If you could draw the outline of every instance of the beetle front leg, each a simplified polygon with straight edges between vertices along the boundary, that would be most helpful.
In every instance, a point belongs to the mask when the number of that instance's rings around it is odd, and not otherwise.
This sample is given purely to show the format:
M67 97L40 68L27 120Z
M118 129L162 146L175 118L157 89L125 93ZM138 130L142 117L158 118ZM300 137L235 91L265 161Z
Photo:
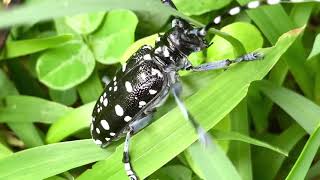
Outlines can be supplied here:
M197 133L198 134L200 143L206 147L208 147L208 145L212 144L210 136L206 133L206 132L197 122L190 113L186 107L183 101L180 96L181 92L182 92L182 88L181 84L177 81L174 85L173 83L171 90L177 104L185 119L189 122L190 122L192 126L193 126Z
M258 60L263 58L263 55L259 53L255 52L251 53L249 53L242 56L238 58L231 60L227 59L225 60L221 60L213 62L203 64L195 67L191 66L186 69L186 70L197 71L206 71L220 69L224 69L230 66L231 64L236 63L249 61L253 61Z

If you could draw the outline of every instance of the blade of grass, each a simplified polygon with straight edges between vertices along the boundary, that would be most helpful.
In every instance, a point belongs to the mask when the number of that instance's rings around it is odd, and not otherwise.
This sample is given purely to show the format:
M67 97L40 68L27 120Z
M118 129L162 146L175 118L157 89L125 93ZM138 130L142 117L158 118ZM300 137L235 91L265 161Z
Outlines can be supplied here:
M212 130L210 131L216 140L225 140L240 141L239 143L243 142L246 143L257 146L266 148L273 151L274 152L276 152L284 156L288 156L288 151L287 151L276 146L248 136L244 134L236 132L225 132L216 130ZM230 149L232 148L234 147L230 147Z
M289 174L286 179L287 180L305 179L305 177L307 173L318 150L320 145L320 131L319 124L311 135L309 139L304 147L302 152L299 157L294 166L291 170Z
M10 122L12 123L7 123L10 129L14 131L17 136L22 140L26 147L33 147L43 145L44 143L40 135L39 136L39 131L36 126L31 123L21 123ZM15 87L7 77L5 73L0 69L0 99L4 98L5 96L12 95L18 95L18 91ZM1 104L0 107L2 107Z
M251 153L251 149L249 144L243 144L239 142L231 142L228 154L233 163L237 169L243 180L252 180L252 172ZM236 108L232 110L230 114L231 122L231 127L232 131L238 132L244 135L248 135L249 133L249 129L248 124L249 126L247 111L247 102L246 98L240 102Z
M274 152L265 150L266 149L260 149L256 151L255 152L253 148L253 158L254 176L256 179L265 180L275 179L275 177L286 157ZM295 124L293 124L286 130L278 136L269 141L276 145L280 147L288 152L290 152L300 140L304 137L306 133L305 132L299 125Z
M0 122L33 122L52 123L60 117L71 110L73 109L60 104L39 98L28 96L8 96L4 99L6 107L0 109Z
M39 179L43 179L63 172L70 169L93 162L99 160L106 158L111 152L111 151L104 150L94 145L93 140L80 140L76 141L47 145L29 149L15 153L11 155L0 160L0 179L30 180Z
M68 136L85 128L88 128L91 120L91 113L96 102L92 102L77 108L66 114L60 118L55 122L52 125L48 131L47 135L46 140L49 143L55 143L60 141Z
M320 107L311 101L304 97L288 89L281 87L275 85L268 81L264 81L257 82L257 83L262 92L274 102L278 105L286 112L300 125L310 134L312 133L320 122Z
M52 48L62 44L71 40L73 36L71 35L59 35L61 36L57 36L42 38L33 39L14 41L8 41L6 44L5 51L1 57L0 55L0 60L13 58L30 54L45 50L46 49Z
M234 180L241 180L241 178L237 171L230 160L226 155L222 148L216 143L213 142L212 146L213 146L210 150L206 149L198 142L197 142L193 144L187 150L190 154L193 160L193 164L200 169L202 175L203 175L204 179L208 180L212 179L227 180L231 179Z
M213 80L209 80L207 88L202 89L186 100L187 107L199 122L206 130L210 129L231 111L245 96L251 82L264 77L281 56L294 41L303 29L291 31L291 32L282 36L276 46L262 51L266 55L263 61L240 64L231 68L220 75ZM131 151L132 162L135 169L141 178L145 178L153 172L158 169L171 159L179 154L198 138L191 126L185 122L177 108L174 109L137 134L132 138ZM92 169L88 170L79 177L79 179L104 179L108 176L108 179L121 179L126 177L121 161L122 153L122 147L118 147L121 148L113 154L106 161L102 161L94 165ZM231 80L238 79L235 81Z

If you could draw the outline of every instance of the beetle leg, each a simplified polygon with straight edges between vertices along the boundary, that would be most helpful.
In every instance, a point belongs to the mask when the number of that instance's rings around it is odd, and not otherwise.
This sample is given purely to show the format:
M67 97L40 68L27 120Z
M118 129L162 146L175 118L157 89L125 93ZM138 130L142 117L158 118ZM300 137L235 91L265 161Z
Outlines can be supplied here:
M177 104L185 119L191 123L191 124L195 129L199 137L199 139L200 143L206 147L208 147L208 145L212 144L210 136L206 133L206 132L197 122L190 113L186 107L183 101L180 96L181 92L182 92L182 88L181 84L177 81L177 82L173 84L171 90Z
M126 173L130 180L138 180L138 177L134 171L131 164L129 150L130 140L131 136L145 127L150 123L152 119L152 115L147 115L149 116L146 116L133 122L129 125L129 129L126 134L126 138L124 144L123 161Z
M197 71L204 71L220 69L224 69L230 66L231 64L236 63L242 62L259 60L263 58L263 55L259 53L255 52L251 53L249 53L242 56L238 58L231 60L227 59L214 62L206 63L195 67L191 66L186 69L186 70Z
M127 132L125 141L124 145L123 160L122 160L124 164L125 170L130 180L138 180L138 176L136 174L133 170L131 165L129 151L129 147L131 135L133 134L133 130L131 127L130 130Z

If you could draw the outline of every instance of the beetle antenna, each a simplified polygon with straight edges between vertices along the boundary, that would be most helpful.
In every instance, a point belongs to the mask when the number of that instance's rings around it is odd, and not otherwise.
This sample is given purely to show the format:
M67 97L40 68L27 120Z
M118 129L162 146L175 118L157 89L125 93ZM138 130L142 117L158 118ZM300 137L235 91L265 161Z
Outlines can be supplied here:
M162 0L163 3L170 6L171 7L177 10L176 6L174 4L171 0Z

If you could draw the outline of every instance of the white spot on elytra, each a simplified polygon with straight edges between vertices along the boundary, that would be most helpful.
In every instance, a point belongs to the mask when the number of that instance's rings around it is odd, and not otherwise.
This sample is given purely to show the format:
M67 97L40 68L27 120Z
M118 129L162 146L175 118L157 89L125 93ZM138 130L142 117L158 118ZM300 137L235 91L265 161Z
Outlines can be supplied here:
M155 53L158 54L162 52L162 48L160 47L159 47L155 49Z
M112 91L112 87L109 87L109 91Z
M129 116L125 116L124 120L127 122L129 122L132 118Z
M133 98L137 100L139 98L135 97Z
M107 94L105 93L107 92L104 92L103 97L105 98Z
M167 48L168 47L164 47L163 53L164 57L170 57L170 54Z
M149 92L152 96L153 95L157 93L157 91L155 90L150 89Z
M146 60L152 60L151 55L149 54L147 54L143 56L143 59Z
M128 64L124 63L122 66L122 71L124 72L126 69L126 65Z
M221 16L217 16L214 20L215 25L216 24L219 24L221 21Z
M108 104L108 99L106 97L103 102L103 105L106 107Z
M103 143L99 140L95 140L95 142L94 140L95 144L100 145Z
M231 9L230 8L229 14L231 15L235 15L241 12L239 11L241 10L240 7L235 7Z
M111 135L109 136L115 136L115 133L113 132L108 133Z
M146 75L143 71L141 74L142 75L140 75L143 80L146 80Z
M101 120L100 125L101 123L101 125L105 130L109 130L110 128L110 127L107 121L105 120Z
M114 92L117 91L117 86L114 87Z
M117 77L115 76L113 79L113 81L116 81Z
M125 86L128 93L129 91L129 93L133 91L133 90L132 86L130 82L126 81L125 84Z
M163 77L162 73L157 69L152 68L151 72L153 76L154 75L158 75L159 77Z
M139 108L144 107L142 106L146 105L146 102L144 101L140 101L139 104Z
M106 136L105 140L108 141L111 139L107 137Z
M114 81L114 86L118 85L117 84L117 81Z
M94 116L93 118L92 116L92 122L96 121L95 120Z
M100 99L100 103L104 102L103 101L103 96L101 96Z
M249 2L247 6L249 6L247 7L251 9L259 7L260 3L259 1L251 1L253 2Z
M100 129L98 128L96 128L96 131L99 135L100 133Z
M116 115L121 116L123 116L124 112L122 107L121 106L117 104L115 107L115 109Z
M279 4L281 0L267 0L267 4L271 5L278 4Z

